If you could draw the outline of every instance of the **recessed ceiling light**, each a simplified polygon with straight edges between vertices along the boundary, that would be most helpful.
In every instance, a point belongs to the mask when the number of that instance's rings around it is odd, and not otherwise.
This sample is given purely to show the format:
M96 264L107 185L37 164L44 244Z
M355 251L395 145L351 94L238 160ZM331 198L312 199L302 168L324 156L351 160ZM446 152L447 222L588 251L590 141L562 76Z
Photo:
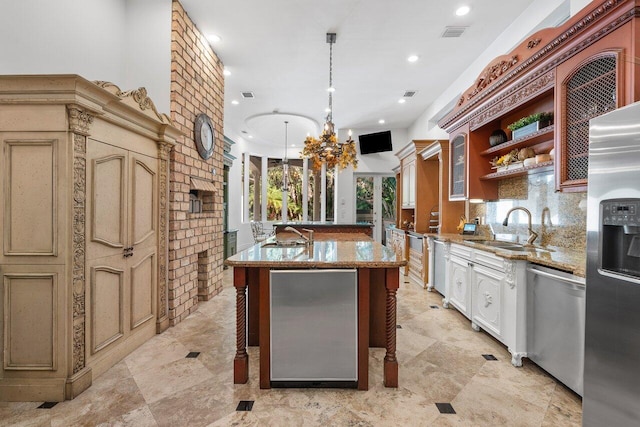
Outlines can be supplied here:
M408 61L414 63L412 62L416 62L419 58L417 55L412 55L407 58Z
M327 90L330 92L335 92L335 88L333 87L329 87Z
M383 119L381 119L377 122L380 124L384 124L385 122L385 120Z
M407 101L404 99L400 99L399 98L398 103L403 104Z
M232 100L231 102L233 105L237 105L240 103L236 100Z
M223 73L226 76L230 76L231 74L231 72L226 68L224 68Z
M461 6L455 12L457 16L463 16L469 13L470 9L470 7L466 6Z
M329 113L330 111L331 113L331 109L327 107L326 109L325 107L325 112Z
M221 41L221 37L215 34L210 34L206 36L207 40L213 43L216 43Z
M247 136L251 139L253 139L253 135L249 135Z

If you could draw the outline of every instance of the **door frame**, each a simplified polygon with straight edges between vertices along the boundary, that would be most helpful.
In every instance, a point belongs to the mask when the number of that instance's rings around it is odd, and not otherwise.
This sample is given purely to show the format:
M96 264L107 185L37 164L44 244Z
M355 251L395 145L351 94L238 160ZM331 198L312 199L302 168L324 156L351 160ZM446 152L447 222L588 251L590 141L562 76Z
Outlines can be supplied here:
M392 173L373 173L369 172L355 173L354 171L352 185L354 197L354 201L357 196L356 188L357 180L360 178L372 177L374 185L373 204L373 217L372 221L373 225L373 239L378 242L382 242L382 236L384 232L384 228L381 208L382 198L382 178L392 178L396 179L396 198L397 196L397 182L396 175ZM353 207L354 219L357 219L357 199Z

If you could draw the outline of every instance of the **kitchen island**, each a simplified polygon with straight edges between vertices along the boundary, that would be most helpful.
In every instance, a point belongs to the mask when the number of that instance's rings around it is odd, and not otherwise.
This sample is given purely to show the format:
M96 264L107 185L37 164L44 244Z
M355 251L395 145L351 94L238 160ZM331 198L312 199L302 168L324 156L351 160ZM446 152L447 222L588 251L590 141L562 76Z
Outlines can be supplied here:
M299 238L294 233L281 233L265 242L253 246L227 259L224 264L234 267L234 285L236 289L237 327L236 352L234 362L234 383L240 384L248 382L249 362L246 346L260 346L260 388L271 388L271 352L271 271L313 271L321 274L326 272L327 280L331 281L330 271L341 270L353 270L357 271L356 288L357 310L356 314L357 366L356 387L361 390L368 390L368 347L382 347L386 349L384 361L384 386L389 387L398 387L398 364L396 358L396 293L399 286L399 268L407 262L396 258L395 253L363 234L353 233L338 234L315 232L315 243L308 245L281 244Z

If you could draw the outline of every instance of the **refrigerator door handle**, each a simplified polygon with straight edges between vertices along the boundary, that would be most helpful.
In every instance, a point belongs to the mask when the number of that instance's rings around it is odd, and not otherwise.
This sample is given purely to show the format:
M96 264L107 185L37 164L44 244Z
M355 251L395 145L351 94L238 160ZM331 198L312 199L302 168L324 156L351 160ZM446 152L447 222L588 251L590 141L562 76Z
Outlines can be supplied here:
M638 279L625 275L621 274L617 274L598 268L597 270L599 274L619 280L621 280L629 282L636 284L640 284L640 279Z
M585 280L573 279L545 272L545 271L538 270L534 268L527 268L527 271L541 276L550 278L570 284L574 285L581 288L585 288Z

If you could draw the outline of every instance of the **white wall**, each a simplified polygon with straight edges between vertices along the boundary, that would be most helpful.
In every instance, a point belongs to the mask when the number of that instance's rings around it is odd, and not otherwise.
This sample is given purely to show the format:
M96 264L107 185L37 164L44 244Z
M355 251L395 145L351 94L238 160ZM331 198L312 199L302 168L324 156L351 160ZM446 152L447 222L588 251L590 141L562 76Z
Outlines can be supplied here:
M557 25L566 20L569 14L569 0L558 2L558 0L536 0L490 45L477 58L468 68L459 72L459 76L453 84L445 89L442 93L408 129L409 139L433 139L448 138L447 134L437 126L437 121L450 111L461 94L470 87L483 69L495 58L508 52L521 42L526 36L540 29ZM573 14L579 10L571 11Z
M104 80L112 82L124 90L146 87L149 95L161 112L169 113L170 91L170 71L171 0L58 0L54 1L32 0L0 0L0 74L77 74L89 80Z
M124 79L120 85L122 89L133 89L144 86L159 112L170 114L171 66L171 51L172 5L170 0L126 0L126 33L125 42L122 48L124 56Z

